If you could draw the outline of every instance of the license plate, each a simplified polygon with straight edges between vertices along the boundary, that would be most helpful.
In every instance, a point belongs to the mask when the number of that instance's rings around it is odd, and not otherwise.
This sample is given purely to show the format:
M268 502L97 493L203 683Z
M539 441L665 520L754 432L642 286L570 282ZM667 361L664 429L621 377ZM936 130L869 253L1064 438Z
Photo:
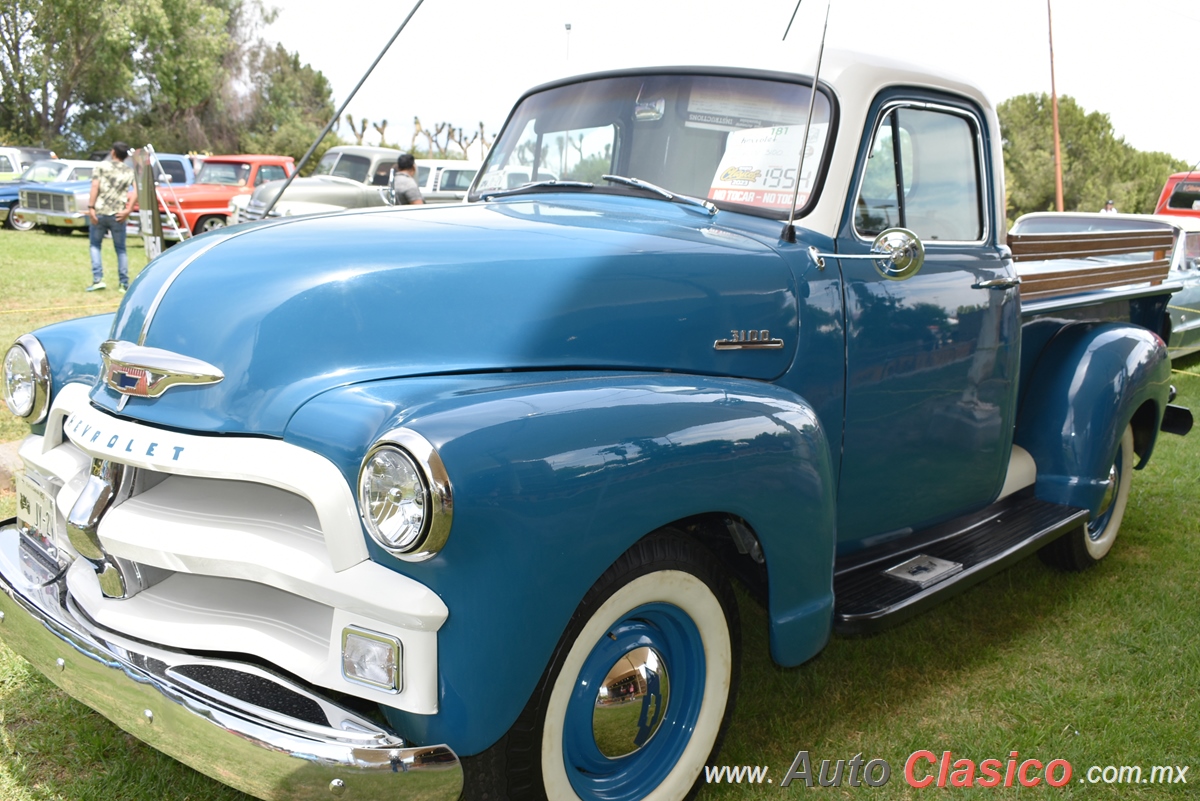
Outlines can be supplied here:
M48 492L22 474L16 480L18 522L26 527L21 536L20 561L23 575L27 582L34 586L42 586L54 581L62 571L62 567L58 562L58 552L54 543L57 515L54 499Z
M17 503L17 520L48 540L53 540L56 524L57 515L55 503L51 495L23 474L20 474L16 480Z
M48 222L47 216L42 214L36 214L35 217L37 224L44 224Z

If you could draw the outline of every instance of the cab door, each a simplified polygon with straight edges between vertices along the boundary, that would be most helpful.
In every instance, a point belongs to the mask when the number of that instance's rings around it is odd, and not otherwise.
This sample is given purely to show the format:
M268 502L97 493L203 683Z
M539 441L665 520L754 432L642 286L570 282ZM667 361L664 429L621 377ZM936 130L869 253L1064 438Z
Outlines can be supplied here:
M996 208L989 177L1002 167L992 163L984 115L969 101L914 91L894 91L876 101L860 149L855 185L850 192L837 243L839 254L866 254L878 233L895 226L913 231L925 245L925 262L919 273L899 280L886 276L871 259L839 259L844 282L847 329L847 383L843 453L838 505L839 549L844 554L979 509L995 499L1003 483L1010 453L1019 353L1019 305L1010 253L1001 243L1004 210Z

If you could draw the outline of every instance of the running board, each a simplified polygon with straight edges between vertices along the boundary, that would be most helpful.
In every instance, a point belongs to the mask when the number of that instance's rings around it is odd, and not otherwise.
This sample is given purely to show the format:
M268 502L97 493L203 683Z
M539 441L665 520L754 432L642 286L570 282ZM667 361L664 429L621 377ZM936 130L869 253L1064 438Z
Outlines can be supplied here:
M837 560L834 579L835 608L834 629L843 634L864 634L895 624L961 592L1040 549L1062 535L1087 524L1088 511L1043 501L1024 494L1003 500L974 515L921 532L884 552L876 551Z

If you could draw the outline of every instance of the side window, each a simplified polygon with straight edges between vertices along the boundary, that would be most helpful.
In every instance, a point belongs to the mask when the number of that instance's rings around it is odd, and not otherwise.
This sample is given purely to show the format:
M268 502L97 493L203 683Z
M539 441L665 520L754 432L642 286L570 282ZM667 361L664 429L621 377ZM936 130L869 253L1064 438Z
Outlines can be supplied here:
M395 159L389 159L378 164L373 174L372 182L372 186L385 187L389 185L389 178L392 168L396 166Z
M13 172L15 171L11 160L6 156L0 155L0 172Z
M258 170L255 182L256 186L269 181L281 180L287 177L283 168L278 165L261 165Z
M474 178L476 173L475 169L458 170L446 169L442 174L439 186L441 190L450 191L466 191L469 187Z
M182 185L186 183L187 177L184 167L180 162L173 160L163 160L158 162L161 173L168 176L171 184L178 185Z
M982 238L984 231L979 159L975 120L952 112L900 107L884 115L874 136L855 211L855 229L862 237L871 238L886 228L899 226L913 230L922 240L974 241Z

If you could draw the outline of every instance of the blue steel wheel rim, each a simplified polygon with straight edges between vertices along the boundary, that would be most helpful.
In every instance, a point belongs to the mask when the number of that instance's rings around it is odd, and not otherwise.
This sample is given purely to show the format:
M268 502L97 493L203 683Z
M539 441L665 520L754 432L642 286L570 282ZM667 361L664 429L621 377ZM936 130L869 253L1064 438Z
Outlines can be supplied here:
M1120 490L1120 486L1126 466L1124 464L1125 456L1123 444L1119 444L1116 457L1110 473L1110 479L1112 491L1112 496L1105 509L1095 518L1088 523L1087 530L1087 536L1093 541L1099 540L1105 531L1116 507Z
M667 778L693 736L703 699L706 674L704 649L699 630L688 614L672 604L658 603L641 606L623 615L593 647L575 681L568 703L563 730L563 756L570 784L583 801L632 801L642 798ZM657 729L641 748L625 756L610 758L602 754L594 738L593 713L599 688L613 665L627 653L648 646L661 657L670 681L670 697Z

